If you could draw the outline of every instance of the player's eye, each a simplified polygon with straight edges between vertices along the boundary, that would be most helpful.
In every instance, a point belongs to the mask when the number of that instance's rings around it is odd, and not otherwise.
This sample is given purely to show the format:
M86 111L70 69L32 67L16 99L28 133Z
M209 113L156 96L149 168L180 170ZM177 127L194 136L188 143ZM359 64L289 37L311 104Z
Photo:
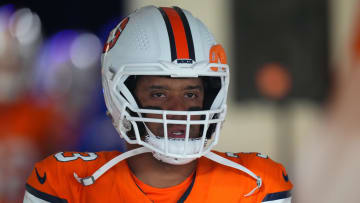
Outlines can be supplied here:
M164 93L160 92L155 92L151 94L151 97L156 98L165 98L166 96Z
M186 99L187 98L191 98L192 99L197 98L197 94L196 94L192 92L189 92L185 94Z

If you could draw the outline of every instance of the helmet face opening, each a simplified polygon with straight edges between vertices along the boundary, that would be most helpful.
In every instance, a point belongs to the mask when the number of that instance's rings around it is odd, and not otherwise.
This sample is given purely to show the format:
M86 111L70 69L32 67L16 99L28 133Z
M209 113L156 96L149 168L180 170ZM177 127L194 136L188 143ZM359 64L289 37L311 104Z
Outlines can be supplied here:
M198 107L192 107L186 110L188 111L195 111L210 110L212 104L215 98L218 94L221 88L221 78L215 77L208 77L204 76L199 78L201 79L204 91L204 98L202 108ZM140 108L145 109L156 109L161 110L161 107L146 107L142 106L140 102L138 97L134 93L136 88L137 82L141 77L147 77L142 75L138 75L136 76L129 76L124 83L131 93ZM197 126L191 126L190 131L190 138L200 137L199 132L193 132L196 131L203 131L205 126L200 124ZM206 138L210 140L212 133L213 135L216 125L214 124L210 124L206 132ZM147 127L150 123L137 122L138 127L139 129L140 135L145 135L145 124ZM203 115L196 116L192 116L189 120L205 120L207 116ZM164 137L164 133L162 132L163 126L159 126L159 128L155 134L160 137ZM172 136L175 137L181 137L181 132L184 131L185 125L176 126L179 130L179 136ZM131 139L135 139L135 136L133 128L128 132L128 135ZM127 108L127 112L132 116L136 117L137 113L134 112ZM212 118L219 118L219 114L214 114ZM141 114L142 117L149 117L145 114ZM163 77L170 78L169 76L161 76ZM173 123L169 125L174 125Z
M197 158L210 151L217 142L222 124L226 114L226 100L229 81L229 68L226 62L226 55L221 45L217 44L210 33L204 25L187 11L179 8L171 8L161 9L154 7L145 7L129 15L126 19L126 26L122 21L112 33L116 38L116 42L110 37L107 44L111 44L104 52L102 56L102 71L104 94L107 108L113 119L113 123L120 135L130 144L139 144L151 149L154 153L178 159L185 158ZM154 106L141 105L140 99L135 93L139 79L148 76L172 79L201 79L203 95L201 106L188 106L184 108L158 108ZM176 36L181 36L188 40L183 41L188 46L181 48L177 47L179 40ZM170 30L171 26L176 26L185 26L183 30ZM173 21L171 15L179 15L178 21ZM169 31L185 33L170 33ZM117 33L118 27L122 29ZM166 22L166 16L170 19Z

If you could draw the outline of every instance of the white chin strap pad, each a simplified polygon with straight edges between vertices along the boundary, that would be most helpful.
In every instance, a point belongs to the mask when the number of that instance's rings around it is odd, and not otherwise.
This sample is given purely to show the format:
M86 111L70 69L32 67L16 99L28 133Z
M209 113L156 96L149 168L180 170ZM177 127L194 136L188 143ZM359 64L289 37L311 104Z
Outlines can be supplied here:
M189 163L197 158L177 158L171 157L155 152L153 152L153 156L157 159L163 162L174 165L183 165Z
M195 139L191 138L187 141L184 140L186 139L166 139L162 137L157 137L150 132L152 131L148 131L149 133L146 137L145 141L152 146L157 149L159 149L164 152L166 152L166 145L168 145L168 152L171 154L179 154L177 155L183 154L187 155L192 154L197 154L200 152L201 146L203 144L201 139ZM168 155L166 153L164 154L154 151L153 156L157 159L165 163L176 165L181 165L186 164L196 159L198 157L184 158L175 158Z

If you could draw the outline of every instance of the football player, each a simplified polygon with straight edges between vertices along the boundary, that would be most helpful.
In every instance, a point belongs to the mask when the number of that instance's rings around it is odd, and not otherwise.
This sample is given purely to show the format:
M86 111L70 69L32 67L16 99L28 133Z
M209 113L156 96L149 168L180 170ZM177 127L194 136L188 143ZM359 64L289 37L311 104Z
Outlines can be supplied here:
M283 166L258 153L222 153L211 150L217 142L226 112L226 102L229 80L229 70L224 49L215 40L204 24L189 12L178 7L161 7L147 6L132 13L118 24L110 34L103 51L102 60L102 74L104 94L108 112L119 135L127 141L128 150L124 153L116 152L59 152L36 164L34 169L27 182L24 202L248 202L260 202L283 203L291 202L291 193L292 185Z

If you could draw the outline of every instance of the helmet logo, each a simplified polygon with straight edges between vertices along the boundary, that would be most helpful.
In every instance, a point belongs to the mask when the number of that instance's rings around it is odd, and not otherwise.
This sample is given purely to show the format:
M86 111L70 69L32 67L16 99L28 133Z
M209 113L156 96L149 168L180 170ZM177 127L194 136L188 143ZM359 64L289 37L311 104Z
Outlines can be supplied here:
M219 44L215 44L217 45L213 45L210 49L209 58L209 62L212 63L216 63L227 64L227 59L226 54L224 48ZM218 71L218 67L209 67L214 71Z
M103 53L104 53L108 52L116 43L123 30L124 30L129 20L129 17L127 17L121 21L113 30L109 35L108 39L105 45L104 44Z

